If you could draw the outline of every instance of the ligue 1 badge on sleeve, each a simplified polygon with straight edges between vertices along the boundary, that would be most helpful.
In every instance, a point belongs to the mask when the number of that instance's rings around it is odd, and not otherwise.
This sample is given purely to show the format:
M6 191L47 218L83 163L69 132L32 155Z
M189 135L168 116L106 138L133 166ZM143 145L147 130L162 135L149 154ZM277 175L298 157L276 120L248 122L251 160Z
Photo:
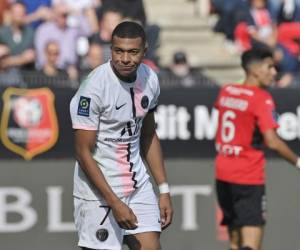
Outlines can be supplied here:
M96 231L96 236L98 240L102 242L107 240L107 239L109 235L108 230L103 228L99 229Z
M1 118L0 129L2 141L5 147L17 154L21 155L24 159L29 160L35 156L44 152L47 151L54 146L58 138L58 123L54 103L54 94L49 88L27 89L9 87L4 91L3 96L4 109Z
M82 96L80 96L80 100L79 101L77 114L81 116L84 116L89 117L90 107L91 98Z

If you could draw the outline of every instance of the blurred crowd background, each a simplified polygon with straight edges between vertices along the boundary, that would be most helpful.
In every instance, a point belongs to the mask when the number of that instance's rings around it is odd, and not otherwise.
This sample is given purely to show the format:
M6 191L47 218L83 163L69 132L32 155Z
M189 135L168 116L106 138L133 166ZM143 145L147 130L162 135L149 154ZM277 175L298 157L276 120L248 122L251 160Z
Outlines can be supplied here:
M144 62L157 72L161 80L161 88L180 87L184 88L197 87L216 87L227 81L242 81L242 74L239 65L239 57L242 52L252 47L268 47L273 52L279 74L273 87L299 87L300 49L300 0L182 0L170 1L144 0L49 0L2 0L0 8L0 86L13 86L24 87L33 86L78 87L83 79L90 71L110 59L110 40L112 31L116 25L124 20L136 21L144 26L148 41L148 49Z

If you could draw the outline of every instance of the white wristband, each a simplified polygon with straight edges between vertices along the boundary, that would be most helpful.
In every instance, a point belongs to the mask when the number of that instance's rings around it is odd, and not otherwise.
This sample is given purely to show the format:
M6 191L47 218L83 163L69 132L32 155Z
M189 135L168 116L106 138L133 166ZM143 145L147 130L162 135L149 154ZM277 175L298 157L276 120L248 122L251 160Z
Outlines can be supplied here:
M300 168L300 157L297 158L296 166L299 170Z
M158 186L159 190L160 195L161 194L170 193L170 191L168 183L165 182L163 183Z

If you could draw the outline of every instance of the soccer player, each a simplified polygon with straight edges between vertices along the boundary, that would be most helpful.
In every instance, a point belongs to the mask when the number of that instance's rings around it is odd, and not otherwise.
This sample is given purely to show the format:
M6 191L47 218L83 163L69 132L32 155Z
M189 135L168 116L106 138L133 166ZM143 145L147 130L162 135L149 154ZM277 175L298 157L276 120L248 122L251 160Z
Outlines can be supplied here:
M75 131L75 145L76 163L74 177L74 210L75 223L79 237L79 246L83 249L120 250L123 240L133 250L141 249L160 250L159 236L161 231L171 223L173 213L165 169L159 140L155 131L154 111L156 107L160 91L157 76L149 67L141 63L146 50L146 40L144 30L139 24L132 22L122 22L114 30L112 35L111 60L92 71L76 93L71 102L70 109L73 127ZM160 192L158 202L141 156L142 155L152 174Z
M262 149L263 144L275 151L282 157L297 167L300 168L300 161L298 157L276 134L277 125L274 101L271 96L266 90L272 83L276 74L272 53L264 49L253 49L245 52L242 56L242 66L246 74L246 78L242 85L229 84L222 88L216 101L215 106L219 112L218 128L216 138L216 148L218 152L216 159L216 188L219 204L223 212L223 216L222 224L228 227L230 238L230 250L257 250L261 249L265 219L265 158Z

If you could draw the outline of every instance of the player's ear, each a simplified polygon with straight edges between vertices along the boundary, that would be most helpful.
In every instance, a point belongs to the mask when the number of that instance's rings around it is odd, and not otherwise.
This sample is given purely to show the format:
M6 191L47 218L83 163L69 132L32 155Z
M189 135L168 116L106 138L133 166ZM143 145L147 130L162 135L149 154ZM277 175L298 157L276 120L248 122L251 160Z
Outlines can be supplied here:
M145 56L146 53L148 49L148 44L146 43L144 48L143 55Z
M258 77L259 74L258 73L260 66L259 64L252 64L249 68L250 73L255 77Z

